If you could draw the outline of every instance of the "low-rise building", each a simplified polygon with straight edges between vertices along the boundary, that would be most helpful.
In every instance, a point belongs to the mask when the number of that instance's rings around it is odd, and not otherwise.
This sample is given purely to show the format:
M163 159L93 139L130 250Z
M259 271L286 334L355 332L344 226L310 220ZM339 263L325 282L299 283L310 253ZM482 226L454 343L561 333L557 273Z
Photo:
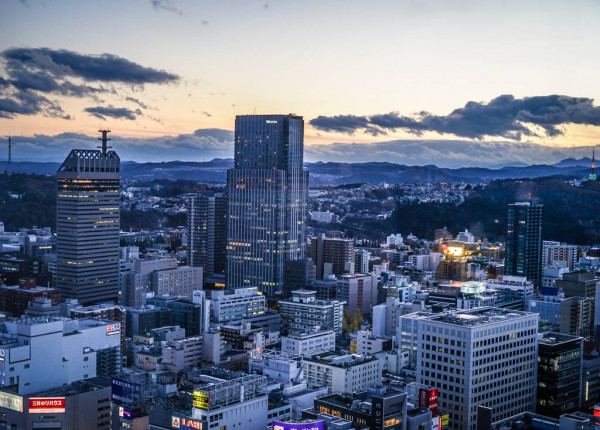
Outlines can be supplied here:
M382 369L380 361L376 358L371 356L363 356L354 354L350 355L341 355L334 353L328 353L314 356L310 358L305 358L304 362L305 372L305 378L310 386L320 387L324 385L328 387L330 393L342 393L349 394L363 389L367 386L376 384L381 382L382 374Z

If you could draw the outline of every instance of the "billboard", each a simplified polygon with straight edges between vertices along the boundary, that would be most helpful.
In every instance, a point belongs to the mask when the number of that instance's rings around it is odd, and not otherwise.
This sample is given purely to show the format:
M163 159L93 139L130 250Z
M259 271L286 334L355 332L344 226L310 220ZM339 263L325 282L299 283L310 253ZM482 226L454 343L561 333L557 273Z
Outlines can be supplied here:
M140 399L141 395L141 386L138 384L132 383L128 381L112 377L112 388L111 392L112 402L116 404L123 405L132 405Z
M210 393L205 391L194 390L193 393L193 406L194 408L198 408L206 410L209 410L210 406Z
M121 330L121 324L119 323L114 323L106 326L106 334L107 336L116 334L120 334Z
M427 408L431 410L433 417L437 416L438 412L438 398L439 394L438 390L434 388L430 389L420 388L419 391L419 406Z
M325 430L324 421L320 420L321 421L316 421L296 423L276 421L273 421L273 430Z
M29 400L29 413L65 413L65 397L47 397L43 398L39 397L30 397Z
M175 429L188 430L202 430L202 421L196 420L191 419L186 417L172 416L171 427Z
M23 412L23 397L16 395L4 392L0 392L0 407L6 408L15 411L19 412Z

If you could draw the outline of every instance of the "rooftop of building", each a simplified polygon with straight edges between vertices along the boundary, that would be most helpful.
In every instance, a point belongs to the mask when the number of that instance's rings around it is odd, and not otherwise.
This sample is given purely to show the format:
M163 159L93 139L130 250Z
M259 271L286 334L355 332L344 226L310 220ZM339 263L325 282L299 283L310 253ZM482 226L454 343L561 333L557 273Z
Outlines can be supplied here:
M559 345L573 341L577 341L581 342L583 338L582 337L566 334L555 332L549 332L544 334L542 338L539 338L539 344L548 345Z
M457 326L480 326L513 320L513 319L530 317L533 313L502 308L488 307L482 307L469 310L454 310L433 315L427 320L445 323Z
M5 285L0 285L0 290L4 290L17 291L21 294L36 294L44 292L52 292L57 291L56 289L47 287L37 286L29 288L22 288L18 285L13 285L9 286Z
M341 354L334 352L328 352L315 355L310 358L306 358L306 361L314 362L341 368L346 368L350 366L360 365L368 362L377 361L376 357L369 355L347 354Z

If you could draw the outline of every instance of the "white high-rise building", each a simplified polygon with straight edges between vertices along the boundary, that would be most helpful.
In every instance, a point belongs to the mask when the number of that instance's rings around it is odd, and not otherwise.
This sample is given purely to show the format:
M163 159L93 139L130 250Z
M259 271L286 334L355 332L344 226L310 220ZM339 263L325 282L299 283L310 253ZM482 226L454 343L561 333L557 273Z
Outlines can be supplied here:
M439 388L439 407L449 412L449 429L476 430L477 406L482 405L492 408L493 422L524 412L534 412L536 407L537 362L538 348L538 314L497 308L478 308L466 311L452 311L432 315L419 321L416 376L417 382Z

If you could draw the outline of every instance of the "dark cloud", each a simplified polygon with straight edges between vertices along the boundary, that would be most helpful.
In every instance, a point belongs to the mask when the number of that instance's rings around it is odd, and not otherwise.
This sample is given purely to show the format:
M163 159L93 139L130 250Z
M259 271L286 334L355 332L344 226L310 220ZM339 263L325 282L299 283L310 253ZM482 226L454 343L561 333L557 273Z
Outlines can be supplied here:
M400 129L418 135L426 131L448 134L474 139L481 139L487 136L519 140L526 136L556 136L564 133L560 126L570 124L600 125L600 106L594 106L592 99L555 95L530 97L516 99L511 95L502 95L486 103L469 101L464 107L456 109L446 116L440 116L422 112L412 117L401 115L397 112L368 116L343 115L330 117L320 116L310 121L311 125L319 130L349 134L361 131L374 135L386 134ZM541 131L535 129L541 127Z
M45 116L69 120L73 118L64 112L60 105L36 93L27 91L19 91L8 97L0 98L0 118L11 118L17 115L34 115L41 114Z
M139 108L134 111L127 108L118 108L111 106L106 107L102 106L90 107L84 109L84 111L100 119L105 120L107 119L107 117L119 119L135 120L137 115L143 114Z
M33 115L40 114L65 118L70 116L65 115L57 101L51 101L45 96L52 95L81 98L85 97L100 103L99 94L117 94L117 87L126 85L136 89L148 84L167 84L179 81L178 75L137 64L124 58L109 54L93 55L86 55L71 51L45 48L11 48L0 53L0 95L3 101L0 105L0 116L10 118L16 115ZM32 107L22 106L25 99L32 99L35 103ZM142 108L147 108L139 99L130 98Z
M8 62L7 69L19 71L26 70L44 72L55 78L61 78L74 77L89 81L115 82L139 85L151 83L163 84L177 81L180 77L165 71L143 66L113 54L88 55L66 50L54 50L47 48L12 48L3 52L0 56Z
M175 13L180 15L184 14L182 12L177 5L175 0L151 0L152 6L153 6L155 10L162 10Z
M126 99L124 100L132 102L144 109L149 109L149 107L144 103L140 100L136 98L132 97L126 97Z

